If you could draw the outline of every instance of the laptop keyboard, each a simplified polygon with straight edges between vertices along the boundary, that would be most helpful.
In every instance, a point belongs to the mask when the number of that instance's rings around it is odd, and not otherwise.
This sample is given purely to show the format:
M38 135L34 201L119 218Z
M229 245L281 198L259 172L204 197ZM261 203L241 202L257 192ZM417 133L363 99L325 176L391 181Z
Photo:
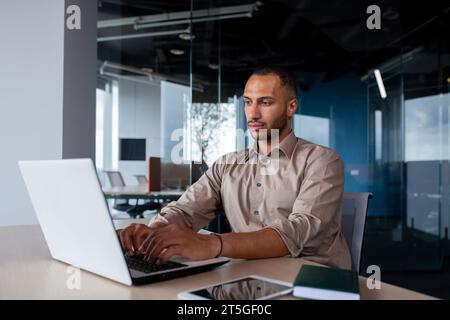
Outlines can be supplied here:
M178 268L186 266L185 264L177 263L178 262L169 261L164 264L159 265L155 263L148 263L147 261L143 260L143 256L125 256L126 259L128 267L145 273L150 273L169 270L171 269Z

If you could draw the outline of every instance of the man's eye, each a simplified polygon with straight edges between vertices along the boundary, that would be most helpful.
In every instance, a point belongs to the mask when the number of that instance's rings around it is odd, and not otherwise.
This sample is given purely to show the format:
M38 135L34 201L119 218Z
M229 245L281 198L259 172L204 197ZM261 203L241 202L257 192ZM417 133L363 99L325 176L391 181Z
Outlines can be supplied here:
M244 101L244 103L247 107L247 105L251 105L251 102L247 100L248 101Z
M267 101L263 101L262 104L262 105L267 106L271 105L271 101L265 100Z

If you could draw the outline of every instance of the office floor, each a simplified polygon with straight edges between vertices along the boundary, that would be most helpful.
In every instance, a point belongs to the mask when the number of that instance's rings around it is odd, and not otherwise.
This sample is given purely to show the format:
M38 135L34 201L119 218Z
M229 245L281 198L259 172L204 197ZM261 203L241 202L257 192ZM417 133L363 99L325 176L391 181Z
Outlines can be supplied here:
M448 245L448 241L440 241L435 237L418 232L414 232L403 227L400 219L372 218L368 217L363 250L361 273L365 275L368 265L378 265L381 270L381 277L382 281L445 299L450 299L450 256L445 254L445 249Z

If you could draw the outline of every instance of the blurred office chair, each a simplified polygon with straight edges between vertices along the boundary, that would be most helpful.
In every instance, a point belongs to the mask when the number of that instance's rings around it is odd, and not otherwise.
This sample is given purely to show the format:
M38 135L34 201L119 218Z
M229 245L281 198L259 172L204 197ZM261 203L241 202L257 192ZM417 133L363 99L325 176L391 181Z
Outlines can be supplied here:
M120 171L105 171L106 175L107 174L111 187L124 187L125 185L125 183Z
M133 218L139 218L137 217L144 218L144 211L156 211L160 209L161 205L157 202L149 201L142 204L138 204L140 199L136 199L136 203L134 205L129 203L129 200L125 199L114 199L113 207L115 210L127 212L128 215ZM119 171L105 171L107 174L109 180L112 187L124 187L125 185L124 179ZM145 176L143 177L147 180Z
M373 197L371 193L363 192L349 192L343 194L342 209L342 219L341 226L344 237L346 240L351 254L352 262L352 270L359 274L360 269L361 257L363 242L367 212L369 199Z
M105 171L108 177L111 187L124 187L125 185L124 179L119 171ZM131 205L127 199L114 199L113 206L114 209L120 211L127 211L135 207L135 205Z
M148 184L148 180L146 176L144 175L134 175L140 185L146 185Z

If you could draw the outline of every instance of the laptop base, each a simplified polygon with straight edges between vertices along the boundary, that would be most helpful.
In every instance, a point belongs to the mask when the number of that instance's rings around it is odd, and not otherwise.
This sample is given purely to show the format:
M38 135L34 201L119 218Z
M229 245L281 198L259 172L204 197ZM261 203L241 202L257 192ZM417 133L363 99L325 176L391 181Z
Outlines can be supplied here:
M141 285L158 282L175 278L178 278L199 273L209 271L230 261L228 259L223 261L218 261L218 262L205 265L202 265L185 269L174 271L158 274L145 276L137 278L132 278L133 285Z

